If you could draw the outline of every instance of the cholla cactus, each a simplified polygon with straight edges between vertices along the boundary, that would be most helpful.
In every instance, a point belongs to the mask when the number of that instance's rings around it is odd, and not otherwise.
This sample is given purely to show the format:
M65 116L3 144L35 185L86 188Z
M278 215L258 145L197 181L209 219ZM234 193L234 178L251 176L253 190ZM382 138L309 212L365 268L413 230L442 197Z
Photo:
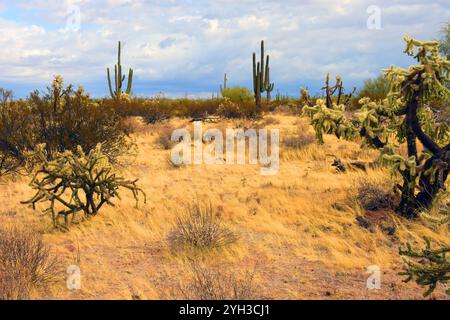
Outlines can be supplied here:
M445 102L450 93L448 88L450 67L450 62L438 52L438 42L421 42L405 36L406 48L405 53L417 59L419 64L406 69L392 67L383 72L391 85L387 99L381 102L375 102L366 97L360 100L362 108L354 114L346 113L346 102L341 102L342 92L342 80L338 77L336 87L329 87L329 75L325 89L327 93L326 100L319 99L314 106L306 104L303 113L311 118L319 141L323 143L323 134L334 134L339 138L350 139L357 136L365 137L365 144L381 151L386 161L391 163L393 171L402 178L403 184L398 188L402 195L398 210L399 214L409 217L416 217L422 210L430 208L436 195L444 189L450 166L450 141L449 128L446 122L436 123L433 111L428 107L429 101ZM402 143L407 145L408 155L406 159L396 151ZM421 153L417 147L418 141L425 147ZM332 94L337 91L338 99L332 99Z
M56 154L54 160L49 161L43 144L38 146L35 156L41 164L30 184L37 193L29 200L22 203L29 204L35 209L37 202L49 202L49 207L43 212L50 213L55 227L68 228L72 220L77 214L82 213L84 217L95 216L105 204L115 206L112 202L113 198L120 198L118 190L124 188L131 191L137 203L139 199L139 192L143 195L145 200L145 193L136 184L137 180L128 181L117 175L110 164L107 157L102 151L102 147L99 143L96 148L86 155L80 146L75 153L68 151ZM60 223L60 218L64 219L64 224Z
M406 270L399 274L407 277L403 282L408 282L415 279L416 283L422 286L428 286L428 290L424 293L424 297L429 296L436 288L439 283L447 283L450 279L450 262L446 254L450 253L450 248L446 247L447 248L433 249L429 240L430 239L425 238L426 246L422 251L415 251L408 243L406 249L400 249L400 255L404 256L404 262L406 265ZM426 261L427 264L416 262L419 260ZM450 296L450 289L447 289L446 293Z

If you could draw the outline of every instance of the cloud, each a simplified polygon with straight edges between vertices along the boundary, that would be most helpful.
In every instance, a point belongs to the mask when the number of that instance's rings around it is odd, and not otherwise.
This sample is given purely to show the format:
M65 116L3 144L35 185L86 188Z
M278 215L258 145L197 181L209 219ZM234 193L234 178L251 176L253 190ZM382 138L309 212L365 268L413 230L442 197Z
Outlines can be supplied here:
M224 72L228 73L231 84L251 85L251 54L259 49L259 41L265 38L267 51L271 54L272 78L281 92L297 93L299 86L310 86L317 90L326 72L340 73L349 86L360 84L365 78L377 75L381 69L393 63L404 67L413 62L402 53L403 47L402 38L405 32L420 39L435 38L442 24L450 19L450 8L448 1L388 0L375 1L381 11L382 30L368 30L366 26L368 16L366 9L375 2L367 0L308 0L304 1L292 0L277 1L259 0L176 1L112 0L65 0L56 2L43 0L17 0L12 4L0 5L0 52L0 84L21 87L49 83L54 74L62 74L68 82L91 84L85 87L92 90L94 95L106 96L105 69L115 64L117 40L123 41L123 63L125 68L132 66L135 70L135 91L143 95L166 90L176 93L183 92L204 92L216 91ZM68 27L70 6L80 7L81 28L77 33ZM19 15L8 16L8 11L20 11Z

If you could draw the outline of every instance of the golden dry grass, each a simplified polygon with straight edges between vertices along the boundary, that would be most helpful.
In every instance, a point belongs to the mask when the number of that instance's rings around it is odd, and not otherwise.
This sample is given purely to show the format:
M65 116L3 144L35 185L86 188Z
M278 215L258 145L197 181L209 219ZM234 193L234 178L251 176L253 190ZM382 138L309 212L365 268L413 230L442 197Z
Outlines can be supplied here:
M66 265L79 264L82 274L82 291L68 291L64 279L45 292L36 292L33 298L84 299L152 299L180 298L179 284L188 281L188 265L193 260L218 264L238 274L255 268L260 288L259 298L292 299L331 298L420 298L424 290L412 284L404 285L397 274L402 266L397 247L407 241L421 243L423 235L442 243L450 245L449 229L430 225L422 221L406 221L389 212L398 232L391 237L378 228L372 232L357 225L355 218L363 212L356 203L348 200L354 196L356 180L387 181L390 173L385 169L370 169L367 173L354 171L338 175L330 165L334 154L344 160L359 160L370 161L376 158L377 152L363 150L354 142L337 141L335 137L327 136L325 146L314 144L298 149L281 149L281 162L279 174L275 176L260 176L259 166L247 165L183 166L175 169L169 162L170 150L165 150L158 144L159 134L165 131L155 126L134 123L137 128L134 138L139 147L139 155L131 160L130 165L122 169L124 175L131 178L138 177L140 185L147 193L148 202L135 209L133 196L122 192L123 200L114 207L105 208L96 218L72 227L70 232L62 233L51 228L49 218L19 203L33 194L24 177L0 183L0 223L45 229L45 240ZM211 202L215 210L230 227L239 234L239 241L223 249L206 252L193 251L173 252L167 239L179 215L196 200ZM275 121L270 121L269 128L279 128L282 136L294 132L302 120L292 116L274 115ZM366 267L376 264L383 270L382 290L369 292L366 287ZM208 125L220 128L246 124L240 120ZM189 122L180 119L171 121L170 126L193 128ZM336 209L335 203L341 203L344 208Z

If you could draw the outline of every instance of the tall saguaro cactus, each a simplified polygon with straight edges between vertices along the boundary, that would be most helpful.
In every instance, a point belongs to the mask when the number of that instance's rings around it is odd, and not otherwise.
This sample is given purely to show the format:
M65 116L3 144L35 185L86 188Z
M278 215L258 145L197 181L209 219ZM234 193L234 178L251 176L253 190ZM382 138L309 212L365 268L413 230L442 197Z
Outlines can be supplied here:
M222 95L222 97L223 97L226 90L228 89L227 82L228 80L226 72L224 75L224 80L223 85L220 86L220 91Z
M118 45L118 61L115 67L115 90L113 91L111 78L110 75L110 70L111 69L107 68L107 74L108 82L110 93L112 98L118 100L122 94L122 90L125 79L125 75L122 75L121 54L121 43L119 40ZM133 77L133 70L131 67L128 74L128 82L127 87L125 93L129 95L131 93Z
M256 103L259 108L261 108L261 93L267 92L267 99L269 102L271 97L271 93L274 88L274 84L270 82L270 68L269 64L270 58L268 54L265 62L264 41L261 41L261 61L259 62L256 61L256 53L253 53L253 85Z

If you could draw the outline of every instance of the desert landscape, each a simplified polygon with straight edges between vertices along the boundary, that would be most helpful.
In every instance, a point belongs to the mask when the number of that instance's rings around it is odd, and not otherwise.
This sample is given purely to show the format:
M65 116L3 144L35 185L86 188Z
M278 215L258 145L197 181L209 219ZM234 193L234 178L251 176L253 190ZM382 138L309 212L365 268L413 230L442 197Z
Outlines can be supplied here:
M141 97L133 93L135 70L127 65L136 65L118 41L116 64L105 71L105 98L93 97L82 88L65 83L63 76L55 76L47 90L33 92L24 98L16 98L12 91L0 88L0 300L387 300L449 299L449 262L446 254L450 251L448 175L450 163L449 23L439 34L441 40L420 41L407 36L399 40L407 49L397 54L411 57L411 68L389 67L389 60L379 76L352 90L338 74L323 74L323 87L317 95L299 86L297 98L275 91L270 42L257 42L253 56L247 59L249 70L253 69L252 88L230 84L229 75L225 74L219 91L208 98ZM234 149L222 142L231 129ZM269 162L261 161L263 149L269 153ZM201 126L200 140L195 139L195 126ZM199 147L201 151L198 164L194 154ZM239 155L239 141L244 143L243 154ZM275 171L264 171L275 164ZM207 151L214 159L208 163ZM253 156L251 142L256 143Z

